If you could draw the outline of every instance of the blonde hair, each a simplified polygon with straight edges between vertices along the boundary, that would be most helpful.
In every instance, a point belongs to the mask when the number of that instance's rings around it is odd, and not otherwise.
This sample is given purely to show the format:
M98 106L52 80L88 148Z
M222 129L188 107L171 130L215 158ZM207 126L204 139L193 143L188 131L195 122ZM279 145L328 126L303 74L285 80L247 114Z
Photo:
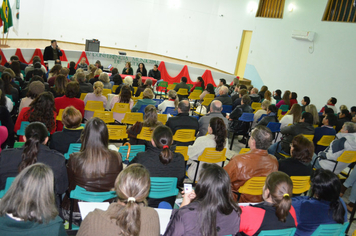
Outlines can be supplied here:
M95 81L93 88L94 86L94 91L93 93L97 96L101 96L102 94L102 93L104 86L102 82L101 81L97 81L96 83Z
M109 83L110 81L108 74L104 72L102 72L99 77L99 80L103 82L104 83Z
M266 109L262 109L264 110L268 110L267 109L269 106L270 104L271 106L271 102L268 100L266 99L261 103L261 107Z
M102 72L102 70L100 69L96 69L94 73L94 76L100 75Z
M154 95L151 89L150 88L146 88L143 92L143 98L147 98L151 99L155 96Z
M80 125L82 120L82 116L79 110L72 106L67 106L63 111L62 117L62 121L63 125L67 128L78 128Z
M319 124L319 117L318 112L315 106L316 105L310 104L305 107L305 111L311 113L313 117L313 124Z
M348 110L348 107L345 105L341 105L339 108L341 113L342 110Z
M170 90L168 93L168 97L174 99L175 99L174 104L176 109L177 109L179 101L179 99L177 95L177 92L174 90Z
M129 85L131 86L133 83L133 78L130 76L126 76L124 79L124 84Z

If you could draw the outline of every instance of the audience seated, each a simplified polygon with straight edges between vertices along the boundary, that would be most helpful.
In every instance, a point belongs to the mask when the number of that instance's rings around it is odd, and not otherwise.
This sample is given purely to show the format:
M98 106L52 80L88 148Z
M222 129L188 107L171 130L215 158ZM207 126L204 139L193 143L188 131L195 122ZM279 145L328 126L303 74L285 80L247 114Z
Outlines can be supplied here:
M145 202L150 190L150 176L148 170L143 166L139 164L133 164L123 170L116 179L115 184L115 190L118 197L118 202L112 203L106 211L95 209L93 212L89 213L82 223L76 236L118 235L122 233L126 235L139 235L156 236L160 234L160 227L158 214L154 209L146 206Z
M89 83L90 81L90 80L94 78L94 73L96 72L97 68L95 65L91 64L88 66L88 68L89 74L86 75L86 79Z
M348 221L346 207L344 201L339 197L341 186L341 182L335 174L328 170L317 169L311 179L311 197L307 196L294 197L292 200L292 206L294 207L298 222L296 236L302 236L312 235L320 224L342 224Z
M185 163L183 155L179 153L174 153L174 147L171 146L173 141L173 136L171 131L167 126L160 125L155 128L153 132L151 142L147 146L145 152L141 152L137 154L135 158L129 164L138 163L143 165L147 168L150 173L150 177L174 177L178 178L178 186L182 186L185 174ZM148 205L156 208L161 201L166 201L170 203L173 209L173 207L176 197L177 196L169 197L160 199L156 199L148 198Z
M51 168L44 164L38 163L24 168L16 178L7 192L0 202L0 231L2 236L17 235L27 235L31 236L38 235L54 235L63 236L67 235L64 228L63 221L58 215L58 211L56 207L54 195L54 181L55 177Z
M19 61L19 57L16 55L14 55L10 57L10 61L7 62L3 65L7 68L11 68L10 67L13 61L18 61L20 62L20 66L21 70L25 70L28 65Z
M178 108L179 98L178 100L177 92L174 90L170 90L168 93L168 100L164 100L161 104L158 105L158 110L161 114L162 113L166 110L167 107L174 107L176 109Z
M282 99L282 95L281 97L282 93L281 90L277 89L278 90L273 91L273 98L277 101L281 100Z
M105 108L107 103L107 99L103 94L102 96L103 87L103 83L99 81L98 81L94 83L93 90L94 90L93 93L89 93L85 96L84 100L84 104L86 105L88 101L102 101L103 103L103 107ZM84 118L87 120L89 120L94 114L94 112L92 111L85 110Z
M268 153L271 154L275 155L275 153L281 153L286 155L290 155L290 145L294 137L298 135L299 134L314 135L313 118L312 114L307 112L304 112L300 121L297 123L290 126L287 126L281 129L282 138L281 141L276 143L272 145L268 148Z
M308 112L312 114L313 118L313 125L319 125L319 115L315 106L316 105L310 104L309 105L305 107L305 112Z
M112 87L112 83L111 85L109 77L107 73L104 72L100 74L99 77L99 82L100 80L103 84L104 85L104 89L111 89Z
M313 172L311 164L312 156L313 158L314 148L313 143L301 134L299 134L293 138L291 145L291 158L279 159L279 166L278 170L283 172L290 176L311 176L312 172Z
M290 109L294 104L298 104L297 97L297 93L293 92L290 94Z
M6 128L6 133L7 133L6 137L7 137L1 145L2 148L5 148L6 146L7 145L11 147L13 146L15 140L14 137L14 124L12 119L10 113L5 105L6 101L5 98L5 94L3 91L3 82L1 78L0 81L0 121L2 126Z
M337 99L335 97L331 97L327 102L327 104L319 111L321 112L325 112L323 111L327 108L329 108L333 109L335 115L336 113L337 115L337 108L335 106L336 102L337 104Z
M118 74L116 74L112 77L113 79L114 85L118 85L118 86L114 92L113 90L113 93L118 94L120 94L121 89L123 82L121 75L117 73Z
M79 88L80 88L79 90L80 94L83 93L92 93L93 91L93 85L89 83L86 82L85 74L82 72L78 73L77 72L76 79L79 84ZM80 95L79 96L80 98Z
M298 104L294 104L291 108L289 113L285 115L284 115L280 122L281 124L280 130L281 129L291 124L295 124L299 122L301 118L302 112L301 106Z
M16 103L15 104L15 108L18 107L19 103L19 90L16 88L15 88L11 82L12 81L12 77L10 73L4 72L3 72L1 76L1 80L2 79L4 83L3 88L5 89L3 90L6 95L11 95L12 97L12 102Z
M109 139L107 126L100 118L91 118L87 123L84 129L81 139L82 146L81 151L71 154L67 164L69 186L62 203L63 215L66 220L68 220L70 203L69 198L69 194L71 190L74 190L77 185L89 191L96 192L103 192L110 191L115 185L115 180L117 176L123 169L122 162L122 158L120 153L108 149ZM74 200L74 219L80 219L80 215L77 200Z
M9 112L11 112L13 109L13 102L10 98L5 95L4 82L0 77L0 88L1 92L0 97L0 104L6 107Z
M137 69L136 73L139 73L143 76L147 76L147 71L145 67L144 63L139 63L139 65Z
M259 121L262 115L267 115L267 110L270 104L271 104L270 101L265 99L261 104L261 107L262 109L257 110L254 115L254 120L252 124L252 127L254 127L257 125L258 119Z
M137 72L137 73L134 79L133 78L133 82L132 86L134 87L137 87L142 86L142 74L139 72ZM142 64L144 63L139 63Z
M308 96L304 96L301 102L302 106L301 105L302 111L303 112L304 112L307 105L308 106L310 103L310 98Z
M132 86L133 82L133 78L130 76L126 76L124 80L123 79L123 84L119 87L122 87L124 85L130 86L129 87L131 91L133 95L134 93L134 88Z
M195 82L193 88L192 86L191 92L193 92L196 87L201 87L204 91L205 87L204 81L202 77L197 77L197 81Z
M130 140L129 141L131 145L140 144L146 144L146 140L139 140L138 141L137 136L141 131L143 126L144 127L149 127L153 130L156 127L163 124L161 122L157 120L157 111L154 105L149 105L145 107L144 114L144 119L142 123L138 121L126 131Z
M29 84L29 88L26 97L21 99L21 100L19 108L20 112L24 107L29 107L30 103L37 97L42 93L45 91L45 87L43 83L39 81L34 81Z
M198 157L202 154L205 148L214 148L218 151L222 151L224 148L228 149L227 131L226 126L222 118L218 117L211 117L209 121L208 134L203 136L198 137L194 142L194 144L188 147L188 153L189 159L187 164L190 165L187 171L188 177L193 181L196 172L197 164ZM197 173L197 181L199 179L202 163L200 163L198 172ZM221 166L222 162L218 162L217 165Z
M268 90L264 93L264 100L263 98L262 103L265 99L266 100L270 101L271 104L276 105L276 100L272 97L272 93Z
M242 105L241 102L242 98L244 95L248 95L248 90L246 89L239 89L237 94L232 97L233 105L232 104L232 109L234 109L238 106ZM242 87L242 86L243 85L239 86Z
M45 67L43 71L43 68L41 68L45 66L42 65L40 60L39 58L36 62L35 59L32 68L27 72L24 80L29 82L34 75L38 75L42 77L45 80L43 81L47 81L47 77L46 73L48 72L46 71ZM28 68L27 66L26 68Z
M291 205L292 201L292 194L293 184L289 176L282 172L279 171L271 173L267 176L262 196L264 201L255 205L242 207L240 230L244 235L258 235L260 231L265 230L285 229L290 228L295 228L298 224L297 218L293 206Z
M266 176L271 173L278 170L278 161L274 156L267 153L267 148L271 145L272 139L272 135L271 130L264 126L257 126L252 132L249 141L249 146L251 150L247 153L235 155L224 168L230 176L232 188L232 192L238 192L239 188L248 180L253 177L258 176ZM245 194L241 194L240 201L238 202L262 202L262 196L257 196ZM235 195L235 200L237 199L237 195Z
M63 130L55 132L51 137L50 143L49 147L63 154L67 153L71 143L80 143L80 139L83 128L80 124L82 120L82 113L73 106L69 106L64 109L62 116L62 122L64 126Z
M228 94L228 87L224 86L222 86L219 90L219 96L218 96L213 100L216 100L221 101L222 105L232 105L232 101L230 96ZM211 111L210 110L210 106L208 106L207 112Z
M151 79L146 79L145 83L141 86L138 87L136 92L135 95L137 97L139 97L142 92L143 94L143 91L147 88L151 89L152 91L153 92L154 92L153 89L152 85L153 83ZM117 92L116 90L116 94L118 94Z
M261 102L263 100L265 96L265 92L268 90L268 87L264 85L263 85L258 93L258 94L260 97Z
M152 90L150 88L146 88L143 92L143 99L138 99L136 104L135 104L131 110L132 112L136 112L140 109L142 105L154 105L157 103L152 99L154 98L154 94Z
M256 102L258 103L261 102L261 98L258 93L258 89L256 88L252 88L250 95L249 95L251 99L251 103Z
M68 178L66 169L64 156L60 153L47 147L46 145L48 141L48 131L45 125L39 122L33 122L26 127L24 139L25 143L22 148L5 149L1 152L0 165L0 189L4 189L7 177L14 177L25 168L35 163L43 163L51 167L54 174L56 194L62 194L67 190L68 184ZM31 188L36 188L40 186L32 185Z
M336 130L332 127L335 126L337 121L337 117L332 113L328 113L330 114L326 114L326 115L322 121L322 126L315 129L315 132L313 141L315 149L315 154L317 154L321 151L323 151L327 148L324 146L317 145L317 142L321 139L323 135L336 135Z
M241 126L242 122L238 120L243 113L253 113L253 110L250 105L251 101L251 100L250 96L246 94L246 95L243 96L241 101L241 105L237 106L231 113L229 117L228 114L226 117L229 121L229 131L237 133L242 129Z
M313 156L313 164L315 160L315 163L314 167L318 169L321 168L332 171L335 165L334 162L328 160L328 159L336 161L339 156L346 150L351 150L356 151L356 124L349 122L345 122L340 132L336 134L336 139L330 143L329 147L327 147L324 151L320 152L316 155ZM347 163L339 162L334 172L334 173L338 174L345 168L350 164ZM319 155L322 159L320 160L316 159Z
M56 76L60 74L61 72L62 66L57 64L52 67L52 68L49 72L48 77L48 81L46 82L48 82L50 87L53 87L54 85L54 83Z
M220 80L220 81L218 85L215 89L215 96L219 96L219 91L222 86L226 86L227 88L226 80L222 78L218 80Z
M348 110L346 109L344 109L339 113L336 125L336 132L339 132L340 131L342 127L345 122L350 122L352 118L352 117Z
M54 88L53 86L50 90L55 98L60 97L61 97L66 94L65 93L66 87L68 83L68 80L64 75L60 74L56 77L54 84Z
M206 89L201 93L199 97L201 102L203 101L207 93L208 94L214 94L215 96L214 87L210 82L208 85L207 83Z
M8 132L6 127L4 126L0 126L0 135L1 133L0 140L0 152L1 154L3 144L5 143L8 137Z
M89 82L90 83L94 85L95 82L99 81L99 78L100 74L104 73L102 71L102 69L96 68L95 72L94 73L93 78L90 79Z
M238 94L239 80L239 76L238 76L234 78L232 84L232 86L230 83L229 91L229 95L232 96L236 94Z
M276 105L277 108L280 108L281 105L288 105L290 110L291 107L290 102L290 98L291 92L288 90L286 90L283 95L282 99L277 99L275 100L280 100Z
M209 125L210 124L210 120L215 117L218 117L222 119L225 125L225 127L224 129L226 130L228 126L228 120L223 116L221 112L222 110L222 105L221 101L217 100L215 100L211 102L210 107L210 112L198 120L199 126L199 132L197 136L198 137L204 136L207 134Z
M241 209L233 200L231 196L231 188L228 174L219 166L205 163L198 183L195 189L188 193L184 193L183 200L179 210L173 210L171 218L164 235L168 236L171 235L237 235L239 230Z
M187 84L187 79L186 77L182 77L181 80L181 82L175 86L174 90L177 92L180 90L178 89L187 89L188 94L190 90L190 88ZM188 98L188 95L178 95L180 101L185 98Z
M267 116L263 117L257 124L257 125L261 125L266 126L271 122L279 122L277 115L278 115L278 110L276 106L274 105L269 105L267 111Z
M118 95L116 95L112 98L110 106L112 110L113 109L116 103L128 103L129 105L130 110L133 108L134 102L131 98L131 91L128 85L124 85L123 87L122 85L121 93ZM121 122L125 115L125 113L118 113L114 112L113 116L116 121Z

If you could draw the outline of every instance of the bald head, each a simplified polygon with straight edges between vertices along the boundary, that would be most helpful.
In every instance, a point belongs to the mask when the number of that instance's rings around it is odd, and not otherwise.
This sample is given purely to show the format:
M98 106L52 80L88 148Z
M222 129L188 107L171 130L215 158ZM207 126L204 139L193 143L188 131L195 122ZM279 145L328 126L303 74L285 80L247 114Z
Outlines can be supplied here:
M190 105L188 100L183 100L179 102L178 107L178 112L181 113L188 113L190 109Z
M215 100L211 102L210 107L211 112L221 112L222 110L222 102L218 100Z
M226 95L228 92L228 88L226 86L222 86L219 91L219 94L222 95Z

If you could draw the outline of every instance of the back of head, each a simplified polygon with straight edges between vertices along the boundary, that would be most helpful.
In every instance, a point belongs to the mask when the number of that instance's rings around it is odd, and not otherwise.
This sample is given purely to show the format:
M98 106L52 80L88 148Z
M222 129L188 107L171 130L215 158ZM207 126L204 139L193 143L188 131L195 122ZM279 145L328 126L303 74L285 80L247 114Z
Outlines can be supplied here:
M333 219L338 223L344 223L345 210L341 202L339 197L341 188L341 183L338 177L332 172L328 170L320 169L316 169L313 174L311 178L311 196L316 198L319 200L330 201L330 208L333 214Z
M243 104L248 105L250 105L251 101L251 99L249 95L246 94L242 96L242 100Z
M113 68L112 71L112 75L114 75L118 74L118 69L117 68Z
M199 202L199 213L198 217L201 235L210 235L217 236L216 225L216 218L217 212L227 215L231 214L233 210L239 213L242 211L238 206L233 200L232 196L231 185L229 176L225 170L221 167L215 164L210 164L204 163L200 176L200 178L197 184L195 189L196 197L193 201Z
M120 103L129 103L131 99L131 90L129 86L127 85L123 85L121 89L120 96Z
M111 216L111 219L116 219L116 223L119 227L122 235L139 235L141 228L141 211L139 206L140 202L146 204L146 199L149 193L150 187L150 176L148 171L143 165L139 164L132 164L120 172L115 182L115 190L117 194L119 201L124 204L123 208L121 209L119 213L115 213L115 215Z
M153 99L154 95L152 89L148 88L147 88L143 91L143 98L152 99Z
M248 90L246 89L240 89L239 92L239 96L240 94L242 98L244 95L248 95Z
M13 61L10 66L10 67L14 72L16 75L19 75L21 72L20 62L18 61Z
M210 94L214 94L214 87L210 82L208 85L207 83L206 89Z
M161 124L157 119L157 111L155 106L153 105L147 105L144 110L145 114L144 113L144 118L143 125L146 127L150 127L154 128L155 127L159 124Z
M61 74L67 77L69 73L69 69L66 67L62 67L60 71L60 75Z
M76 78L79 83L85 83L86 81L85 73L81 72L77 73L76 74Z
M101 69L96 69L94 73L94 76L100 76L101 73L103 73Z
M82 119L82 116L79 110L72 106L68 106L63 110L62 117L62 122L65 127L69 129L74 129L79 127L81 123Z
M153 83L151 79L146 79L145 84L146 85L150 87L151 87Z
M246 85L240 85L239 87L240 91L242 89L246 89L247 91L247 89Z
M161 152L159 156L161 163L165 165L170 163L172 161L173 157L173 153L170 149L171 144L172 146L173 140L173 135L171 129L166 126L162 125L158 125L154 130L152 135L152 139L156 147L156 148L161 149Z
M272 142L272 133L270 129L265 126L261 125L257 125L253 130L251 134L251 137L255 140L256 144L256 149L258 149L267 150L270 146Z
M104 83L109 83L110 81L108 74L104 72L102 72L99 76L99 80Z
M177 95L177 92L175 90L171 90L168 92L168 96L169 98L174 100L174 103L176 109L178 107L179 99Z
M30 106L29 115L29 122L39 121L45 124L45 125L49 131L53 130L55 126L55 117L54 119L55 106L53 94L50 92L44 92L40 94L30 103L29 108Z
M228 88L226 86L222 86L219 91L221 94L221 95L225 95L228 94Z
M336 126L337 122L337 118L335 114L331 113L327 114L326 113L326 117L328 121L330 127L331 126Z
M183 83L187 83L187 78L186 77L182 77L181 80Z
M33 65L34 68L37 69L41 69L41 65L42 67L41 62L34 62Z
M289 115L293 115L293 123L295 123L299 122L302 114L302 109L300 105L298 104L293 104L289 113Z
M33 81L33 82L31 81L30 85L29 83L29 88L27 93L27 97L32 98L30 99L35 99L40 94L45 91L45 87L43 83L39 81Z
M291 92L288 90L287 89L284 93L282 98L286 105L290 105L290 96Z
M226 126L222 118L216 117L214 117L210 119L209 126L210 126L212 130L212 134L215 136L216 148L217 151L222 151L224 148L226 143L227 133Z
M4 216L8 213L25 221L28 221L40 223L47 223L58 215L58 212L55 204L54 185L54 177L52 169L48 166L42 163L38 163L27 167L20 172L15 179L10 188L0 202L0 215Z
M122 79L121 75L117 73L117 74L114 75L113 80L115 85L119 85L122 84Z
M311 113L313 117L313 122L314 124L318 124L319 122L319 115L317 110L315 106L316 105L310 104L309 105L305 107L305 111Z
M6 94L11 94L11 90L13 86L11 84L12 77L10 73L7 72L3 72L1 76L2 81L3 79L4 85L4 90Z
M268 106L268 111L269 111L276 114L277 117L278 109L276 106L276 105L272 104Z
M297 93L296 92L292 92L291 95L291 99L297 99Z
M252 92L255 94L259 93L258 92L258 89L256 88L252 88L251 91Z
M306 106L310 104L310 98L308 96L304 96L303 99L306 104Z
M330 102L331 100L331 103L335 105L337 103L337 99L335 97L331 97Z
M268 110L267 109L271 104L272 103L268 100L266 99L262 102L261 106L264 110Z
M181 100L178 105L179 110L180 108L181 113L188 113L190 109L190 104L188 100Z
M343 126L345 127L343 128L349 132L347 133L356 133L356 124L352 122L345 122Z
M312 125L313 123L313 116L312 114L308 112L304 112L302 115L302 119L304 119L304 122Z
M213 100L210 105L210 108L211 112L221 112L223 107L222 106L222 102L218 100Z
M292 197L293 184L289 176L283 172L277 171L278 172L273 172L268 175L266 179L265 185L265 189L269 189L269 196L266 197L271 197L273 204L276 209L276 215L281 222L285 222L290 210L292 201L291 197Z
M346 109L342 109L341 112L341 114L345 116L346 119L351 120L352 116L348 110Z
M73 61L72 61L68 64L70 64L70 68L73 68L74 69L76 65L77 64Z
M264 85L263 85L260 90L260 92L266 92L268 89L268 87Z
M62 68L62 66L60 65L54 65L50 71L50 73L59 74Z
M100 81L98 81L94 83L94 94L97 96L101 96L102 94L102 90L103 92L104 87L103 83Z
M126 76L124 80L124 83L131 86L133 83L133 78L130 76Z
M264 97L265 100L263 101L267 100L271 101L272 95L272 94L268 89L266 92L265 90Z
M356 106L353 106L350 108L351 112L356 112Z
M18 170L20 172L25 168L28 166L33 164L37 162L37 157L39 150L39 146L45 142L48 137L48 131L46 127L43 123L39 122L32 122L27 126L25 130L25 134L26 142L25 142L22 154L22 160L19 165Z
M57 93L61 94L65 93L65 89L68 83L68 81L65 75L61 74L59 74L56 78L54 84L54 89Z
M65 89L65 95L69 98L74 98L78 96L80 91L80 88L78 83L73 81L68 83Z
M332 108L326 107L324 111L325 114L334 114L334 110Z
M292 158L296 159L306 164L309 163L312 159L314 152L314 145L310 140L306 138L301 134L299 134L293 138L291 145L293 147L293 151L291 153Z
M19 61L19 57L16 55L14 55L10 57L10 61L12 62L15 61Z

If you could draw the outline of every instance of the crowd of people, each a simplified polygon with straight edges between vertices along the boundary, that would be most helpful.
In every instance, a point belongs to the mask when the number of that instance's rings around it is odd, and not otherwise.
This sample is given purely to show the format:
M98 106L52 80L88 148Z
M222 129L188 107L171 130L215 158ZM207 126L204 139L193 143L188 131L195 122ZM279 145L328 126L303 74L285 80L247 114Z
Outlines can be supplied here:
M263 230L296 228L296 235L311 235L320 224L342 224L347 221L347 211L353 211L356 195L356 172L352 172L343 185L336 175L349 165L341 162L334 168L336 159L346 150L356 151L356 107L349 109L342 104L339 113L336 107L337 99L332 97L319 112L308 97L304 96L299 106L297 93L288 90L283 93L278 89L272 92L265 85L260 89L240 84L237 77L230 87L223 78L215 89L211 83L206 84L200 76L192 86L187 85L187 78L183 77L173 90L167 91L165 100L156 105L154 83L149 77L142 83L142 76L147 76L159 81L161 77L156 64L148 73L144 63L139 63L134 79L130 76L122 78L117 67L113 68L111 76L104 72L101 63L88 64L85 58L76 66L70 63L70 68L63 68L57 64L49 70L42 65L42 58L34 57L32 65L22 65L14 55L6 67L1 68L0 91L0 143L0 190L4 189L9 178L15 177L13 183L0 202L0 235L20 234L26 230L29 235L45 234L66 235L62 220L68 220L70 213L70 192L78 186L92 192L104 192L115 190L117 198L108 200L111 206L105 211L96 209L82 221L77 199L73 203L73 222L81 227L76 235L160 235L159 217L155 209L163 201L174 207L176 196L157 199L148 197L151 183L150 177L177 177L177 187L182 187L184 182L198 181L195 187L190 193L182 192L183 201L179 209L174 209L164 235L257 235ZM138 112L143 106L144 118L127 129L130 145L142 144L146 150L137 154L126 166L120 153L110 148L108 126L101 118L93 117L94 111L84 109L89 101L99 102L102 110L108 107L113 110L120 104L125 104L131 112ZM214 164L196 162L206 147L220 152L229 147L229 133L246 135L250 125L239 120L243 113L254 113L250 137L238 140L251 148L247 153L237 154L222 166L222 161ZM252 177L266 177L262 195L239 194L239 189ZM310 176L311 187L307 196L293 196L292 176ZM183 143L172 140L174 136L181 129L194 129L195 141ZM202 102L207 94L214 98L207 107L205 116L192 116L192 108ZM54 40L45 52L47 60L58 59L62 53ZM190 92L202 90L197 103L178 93L179 89L186 89ZM165 124L158 120L158 114L163 112L169 107L177 111L177 115L168 118ZM80 151L71 154L67 161L64 157L71 143L81 143ZM150 142L137 138L144 127L153 130ZM327 147L317 144L324 134L337 137ZM272 133L267 125L272 122L281 124L280 134ZM345 204L341 197L348 187L352 187L349 203ZM188 161L176 150L176 146L187 146ZM127 62L121 74L133 75L132 63ZM115 125L121 125L125 114L114 112ZM103 93L104 89L111 89L117 86L110 101ZM22 135L16 135L25 121L29 122ZM24 143L22 148L13 148L16 140ZM225 105L231 106L231 113L222 112ZM260 109L252 108L252 103L261 103ZM312 141L303 135L314 135ZM253 203L253 205L240 205L237 203ZM26 74L21 77L21 68ZM278 111L287 106L283 112Z

